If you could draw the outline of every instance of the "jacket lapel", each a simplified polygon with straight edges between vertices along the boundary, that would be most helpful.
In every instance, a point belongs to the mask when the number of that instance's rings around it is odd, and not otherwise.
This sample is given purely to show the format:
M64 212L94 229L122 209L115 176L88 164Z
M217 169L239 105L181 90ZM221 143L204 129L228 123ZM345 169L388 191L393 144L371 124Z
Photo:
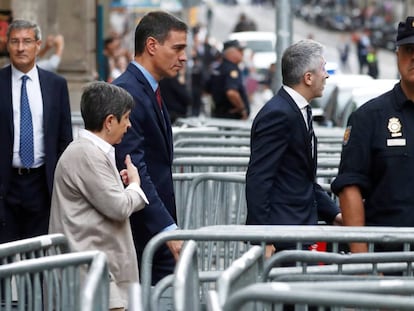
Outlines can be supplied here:
M13 141L14 126L13 113L12 92L11 77L11 66L9 65L5 70L5 75L1 79L1 95L0 95L2 99L0 100L1 106L0 110L2 115L4 112L5 119L7 119L7 126L11 140Z
M172 155L173 151L172 146L172 137L171 124L169 118L168 112L166 106L163 101L163 113L160 111L156 97L155 93L147 80L139 69L133 64L129 64L128 69L131 69L134 75L138 80L144 87L144 91L151 100L152 108L155 114L156 122L158 125L160 132L163 137L170 161L172 160Z
M299 122L300 126L300 131L303 137L303 141L305 142L305 147L308 163L308 171L310 175L314 178L316 171L316 160L317 140L314 134L314 142L313 146L314 152L315 157L312 157L312 145L308 141L308 130L301 111L300 110L297 105L289 94L282 88L281 91L281 96L285 98L291 107L295 112L298 116L301 121Z

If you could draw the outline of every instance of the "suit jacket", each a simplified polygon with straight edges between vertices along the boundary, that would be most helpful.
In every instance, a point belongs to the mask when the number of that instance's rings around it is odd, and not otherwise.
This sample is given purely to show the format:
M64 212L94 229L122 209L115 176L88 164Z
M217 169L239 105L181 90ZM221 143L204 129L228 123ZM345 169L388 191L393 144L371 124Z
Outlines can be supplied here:
M149 239L176 221L176 209L173 185L172 174L173 149L171 124L166 106L163 103L163 114L159 109L155 94L149 83L138 68L131 62L123 74L112 83L127 90L133 97L136 104L130 115L131 127L125 135L121 143L115 147L118 169L124 168L125 155L130 154L133 163L138 167L141 179L141 185L149 201L149 206L133 215L131 221L137 249L142 251Z
M58 160L63 151L72 140L72 128L68 89L66 80L62 77L50 72L38 68L39 79L43 101L43 123L44 137L45 167L48 189L50 194L52 193L53 179L54 171ZM11 76L11 67L10 65L0 70L0 145L4 149L0 153L0 221L1 219L1 212L4 207L4 199L9 187L12 170L13 147L14 137Z
M329 222L339 213L339 209L319 185L315 182L317 159L317 140L314 136L314 157L312 157L311 145L308 138L308 131L302 113L292 98L282 87L277 94L267 103L257 115L253 123L251 133L251 155L246 178L246 193L248 213L247 218L247 224L272 225L316 225L319 217Z
M120 307L127 307L129 283L138 281L138 267L130 225L129 216L145 206L144 201L136 191L129 189L124 189L119 173L111 163L106 154L87 138L80 138L71 143L61 157L56 168L49 227L49 233L62 233L67 237L71 251L101 250L106 253L111 276L110 300L111 308Z

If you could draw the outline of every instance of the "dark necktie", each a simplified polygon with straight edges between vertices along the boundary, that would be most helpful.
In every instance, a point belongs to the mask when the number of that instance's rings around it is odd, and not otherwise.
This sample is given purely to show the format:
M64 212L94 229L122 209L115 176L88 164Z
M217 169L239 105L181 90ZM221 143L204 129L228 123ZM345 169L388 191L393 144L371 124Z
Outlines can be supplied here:
M26 87L26 82L29 77L25 75L22 77L21 94L21 103L20 110L21 108L20 125L20 144L19 153L22 163L24 167L29 168L33 165L34 161L33 133L32 117L28 97Z
M308 132L309 140L312 150L312 157L313 155L313 137L314 133L313 126L312 109L311 109L310 105L308 105L306 106L307 116Z
M160 110L162 110L162 98L161 96L160 87L158 86L155 92L156 97Z

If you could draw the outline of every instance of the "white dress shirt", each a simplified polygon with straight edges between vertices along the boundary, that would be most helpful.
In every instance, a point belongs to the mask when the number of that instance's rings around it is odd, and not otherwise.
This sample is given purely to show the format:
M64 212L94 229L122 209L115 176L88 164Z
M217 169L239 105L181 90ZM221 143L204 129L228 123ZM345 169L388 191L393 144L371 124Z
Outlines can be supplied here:
M43 102L38 72L36 65L27 73L25 74L12 66L12 73L11 77L12 81L12 98L13 112L14 134L13 159L12 166L14 167L23 167L19 154L20 138L20 104L22 80L22 75L26 75L30 78L26 82L27 93L32 116L33 130L34 156L34 161L33 168L39 167L43 165L45 156L44 147L43 109Z
M308 130L309 130L309 127L307 115L307 111L306 106L310 105L306 99L303 96L293 89L285 85L283 85L283 87L286 91L293 99L296 104L300 110L302 114L303 118ZM314 143L314 137L312 137L312 157L314 154L314 147L313 149Z

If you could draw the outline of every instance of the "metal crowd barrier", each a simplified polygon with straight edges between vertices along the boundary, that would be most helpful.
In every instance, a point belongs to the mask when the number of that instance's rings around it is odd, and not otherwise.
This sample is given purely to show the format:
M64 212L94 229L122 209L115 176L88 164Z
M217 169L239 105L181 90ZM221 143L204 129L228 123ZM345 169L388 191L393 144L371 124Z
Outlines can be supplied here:
M245 173L230 172L220 173L192 173L174 174L174 182L179 191L176 191L177 211L178 223L180 227L184 229L197 228L208 225L229 224L244 224L247 210L245 196ZM172 286L172 278L162 283L155 289L153 305L160 305L161 297L168 288ZM207 254L214 252L214 248L207 244L200 251L201 256L207 256ZM210 270L213 260L210 260L207 267L202 268ZM185 193L186 200L185 204L181 198L181 193ZM183 186L185 182L188 186Z
M189 117L185 118L178 118L175 122L176 125L180 127L192 127L196 128L201 127L213 127L221 130L225 129L232 130L250 130L252 124L252 120L240 120L220 118L198 117Z
M247 157L181 157L173 160L173 164L172 168L174 173L183 173L206 172L215 172L246 171L248 166L249 158Z
M142 311L141 290L141 286L139 282L134 282L136 283L132 283L129 287L128 294L128 311Z
M12 309L37 311L46 310L79 310L83 311L102 310L109 310L109 274L105 254L98 251L89 251L56 255L32 259L6 264L0 266L0 301L1 309L8 310ZM15 279L17 299L13 298L12 289Z
M304 251L300 250L291 250L277 253L265 262L264 271L258 271L254 274L246 275L249 266L247 262L239 265L237 258L221 275L217 280L216 290L208 291L207 303L210 310L220 310L226 303L229 296L239 289L260 281L266 282L270 279L276 281L290 282L289 287L301 289L310 287L314 290L325 291L335 290L340 291L348 291L374 293L399 294L405 295L414 294L413 268L414 252L397 252L354 254L342 254ZM230 272L231 276L243 275L246 281L238 284L238 288L222 277ZM243 310L264 310L264 307L251 302L244 306ZM402 273L405 278L395 276L383 277L382 272ZM276 271L276 277L270 278L269 275L272 268ZM298 265L295 267L281 267L285 263ZM397 263L397 266L381 265L381 263ZM312 264L317 266L307 266Z
M266 261L262 276L262 281L312 280L321 279L325 276L329 279L333 279L330 275L345 275L349 276L353 275L366 277L369 275L379 275L383 273L397 273L403 276L408 276L412 277L414 273L413 265L414 261L414 251L364 253L356 254L342 254L326 252L312 252L300 250L286 250L275 254ZM296 264L294 267L283 267L285 263Z
M80 112L72 112L71 118L72 124L72 129L73 137L75 140L78 136L79 129L85 128L84 127L84 123L82 118Z
M414 310L414 298L408 296L389 294L384 294L384 291L374 294L361 291L351 291L344 283L341 290L326 289L322 290L313 284L309 283L300 287L293 284L283 283L275 282L277 283L258 283L247 286L237 291L228 298L226 302L222 307L216 303L210 303L208 311L224 311L245 310L244 306L248 303L259 301L268 305L268 310L274 310L273 307L278 308L275 310L283 310L283 307L299 305L303 308L299 310L308 310L302 307L312 306L320 308L317 310L326 310L322 307L327 307L336 308L333 310L349 310L349 308L355 308L358 310ZM406 288L412 285L412 281L406 284ZM214 295L209 295L210 299L216 300ZM412 286L411 288L411 294L413 293ZM379 283L378 288L382 287ZM392 289L392 285L388 288Z
M244 174L228 173L204 173L194 178L191 182L187 195L186 205L184 211L183 228L188 229L214 225L245 224L247 209L245 195L245 178Z
M254 246L250 249L239 258L234 261L227 269L222 272L216 282L218 297L220 304L224 304L228 296L234 292L250 284L258 282L263 272L264 256L264 249L259 246Z
M213 226L190 230L178 230L160 233L151 239L144 250L141 266L141 277L143 310L151 310L151 302L152 297L151 278L152 263L156 250L168 240L195 240L198 246L200 278L213 280L235 260L248 250L252 243L265 247L266 243L294 242L297 249L302 249L302 244L311 241L322 241L330 243L332 252L337 253L340 249L339 244L354 242L367 242L371 253L377 243L385 244L394 243L404 244L404 250L410 250L411 245L414 241L414 228L376 227L346 227L324 226L256 226L234 225L225 225L223 226Z
M250 147L175 147L174 150L174 158L178 158L183 157L205 156L212 157L210 156L225 157L250 157Z
M246 172L249 161L249 157L242 157L244 156L234 157L208 156L200 156L196 157L186 156L174 158L172 169L173 173L190 173L213 172ZM318 166L316 174L317 180L320 183L330 184L337 174L340 159L336 157L322 158L318 159Z
M27 259L43 257L65 253L69 253L69 248L67 238L62 234L52 234L48 235L44 235L0 244L0 267L5 264Z
M236 189L236 185L234 187L227 185L227 180L232 183L234 179L236 179L235 183L243 178L239 176L244 176L246 172L217 172L205 173L202 172L198 173L174 173L173 175L174 189L176 201L178 223L180 227L184 227L185 211L189 200L193 201L198 204L202 204L205 195L201 193L202 197L194 197L195 193L194 193L200 182L192 182L195 178L211 180L209 186L210 190L213 191L219 192L233 190L232 198L233 197ZM190 188L194 188L192 190L191 198L188 197ZM244 190L240 184L239 188L244 194ZM213 195L212 193L208 193L209 197ZM206 186L203 190L208 190ZM241 198L241 194L239 194L240 200ZM198 194L200 190L196 192Z
M181 128L173 127L173 140L175 141L182 138L198 138L202 137L206 138L229 137L239 137L250 138L250 130L222 130L211 127L191 128Z
M174 151L178 148L207 148L205 147L214 148L244 148L245 150L250 152L250 138L244 137L235 136L231 136L231 132L229 132L228 137L219 136L217 137L187 137L177 138L174 142ZM322 137L318 139L318 154L329 156L335 155L335 156L339 157L342 150L342 137ZM179 149L177 150L183 151Z
M174 148L181 147L239 147L245 147L250 148L250 138L229 137L229 138L218 137L212 138L199 137L197 138L181 138L174 141Z
M191 240L186 242L180 255L180 258L175 268L173 286L173 291L174 311L198 311L201 309L200 300L198 266L197 245L195 241Z

